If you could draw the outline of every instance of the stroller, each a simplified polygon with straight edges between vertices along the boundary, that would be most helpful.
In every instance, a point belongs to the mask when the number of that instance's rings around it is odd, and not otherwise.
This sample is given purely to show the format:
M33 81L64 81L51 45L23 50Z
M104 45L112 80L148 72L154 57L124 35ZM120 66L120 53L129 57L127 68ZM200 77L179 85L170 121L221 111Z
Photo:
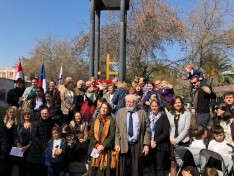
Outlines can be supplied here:
M219 176L229 176L233 175L233 163L231 159L225 156L223 156L217 153L210 150L204 149L203 148L200 152L200 158L201 168L201 172L202 174L205 168L205 167L209 167L214 168L218 171Z
M182 169L187 166L191 166L189 167L193 169L192 170L195 176L199 176L200 175L199 171L200 165L200 160L199 155L201 150L200 148L184 147L180 146L176 148L175 149L175 155L176 161L179 167L178 173L177 176L182 176Z

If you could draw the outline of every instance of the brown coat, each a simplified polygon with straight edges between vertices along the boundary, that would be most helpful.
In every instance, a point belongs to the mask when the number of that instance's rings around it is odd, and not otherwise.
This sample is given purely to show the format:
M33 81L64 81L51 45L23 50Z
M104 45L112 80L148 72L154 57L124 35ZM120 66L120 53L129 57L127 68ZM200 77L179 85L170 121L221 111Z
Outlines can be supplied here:
M65 88L64 88L61 93L61 110L62 110L64 115L68 115L69 111L69 108L74 105L76 105L76 96L73 90L70 90L73 91L74 95L74 98L72 104L70 102L69 95L68 91L69 93L69 90Z
M122 154L128 152L128 148L127 131L126 119L127 113L127 109L125 108L121 108L123 109L119 109L118 112L116 120L116 128L115 145L120 145L120 151ZM150 126L149 119L146 112L142 110L138 110L137 113L138 113L139 123L138 143L139 149L139 155L140 155L144 154L142 153L144 145L150 146L151 139L150 138Z

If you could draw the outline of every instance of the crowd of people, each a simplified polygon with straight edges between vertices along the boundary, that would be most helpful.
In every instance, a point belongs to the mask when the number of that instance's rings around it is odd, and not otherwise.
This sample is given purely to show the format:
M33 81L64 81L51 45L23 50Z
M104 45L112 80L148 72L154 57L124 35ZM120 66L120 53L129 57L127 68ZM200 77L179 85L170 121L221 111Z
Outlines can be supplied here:
M193 106L195 110L196 126L190 135L192 114L189 108L185 105L181 96L176 95L171 84L167 80L145 81L145 77L137 77L132 81L130 90L125 82L115 79L110 83L104 81L97 86L97 80L93 77L85 83L80 79L74 89L74 80L70 77L66 78L64 84L57 89L55 81L49 82L49 89L45 91L38 84L38 79L31 79L32 86L23 90L24 81L20 78L16 80L16 87L8 92L7 101L10 106L7 111L3 122L0 123L0 175L11 175L13 163L19 166L19 175L27 175L34 176L41 175L58 176L62 174L69 175L69 162L76 160L82 155L87 154L89 159L88 170L84 175L95 175L106 176L116 175L116 169L120 176L134 176L143 175L144 168L148 168L150 175L164 176L166 170L170 170L170 176L177 175L178 167L175 157L175 150L177 146L207 148L231 159L234 142L234 124L233 120L234 100L234 92L228 92L224 94L224 100L215 104L210 112L209 100L215 98L215 94L197 70L193 71L192 65L188 65L186 69L190 73L188 78L194 89ZM10 154L13 147L19 147L23 153L23 157L15 157ZM207 127L212 113L213 119L212 128ZM193 176L191 171L185 168L182 172ZM208 168L214 172L216 168ZM212 135L214 139L210 141Z

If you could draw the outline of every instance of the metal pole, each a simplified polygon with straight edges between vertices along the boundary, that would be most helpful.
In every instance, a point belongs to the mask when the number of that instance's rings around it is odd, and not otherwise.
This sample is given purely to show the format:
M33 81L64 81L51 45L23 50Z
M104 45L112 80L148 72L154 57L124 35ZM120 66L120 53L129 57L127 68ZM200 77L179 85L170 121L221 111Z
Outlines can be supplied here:
M95 76L94 75L94 48L95 32L95 0L91 0L90 18L90 43L89 64L89 77Z
M96 79L99 79L98 70L99 72L99 66L100 50L100 10L96 10L96 23L95 38L95 60L94 71L94 75Z
M120 81L124 81L126 77L126 0L121 0L120 9L121 13L120 26L120 56L119 73L119 79Z

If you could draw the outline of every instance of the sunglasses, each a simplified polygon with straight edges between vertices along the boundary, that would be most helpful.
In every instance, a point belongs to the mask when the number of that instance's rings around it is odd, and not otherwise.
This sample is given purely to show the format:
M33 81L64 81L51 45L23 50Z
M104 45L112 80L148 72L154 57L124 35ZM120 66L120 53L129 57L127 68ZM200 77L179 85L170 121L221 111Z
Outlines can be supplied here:
M216 111L221 108L218 107L215 107L214 110Z
M198 81L194 82L191 82L192 85L196 84L197 82Z
M23 115L32 115L30 113L26 113Z

